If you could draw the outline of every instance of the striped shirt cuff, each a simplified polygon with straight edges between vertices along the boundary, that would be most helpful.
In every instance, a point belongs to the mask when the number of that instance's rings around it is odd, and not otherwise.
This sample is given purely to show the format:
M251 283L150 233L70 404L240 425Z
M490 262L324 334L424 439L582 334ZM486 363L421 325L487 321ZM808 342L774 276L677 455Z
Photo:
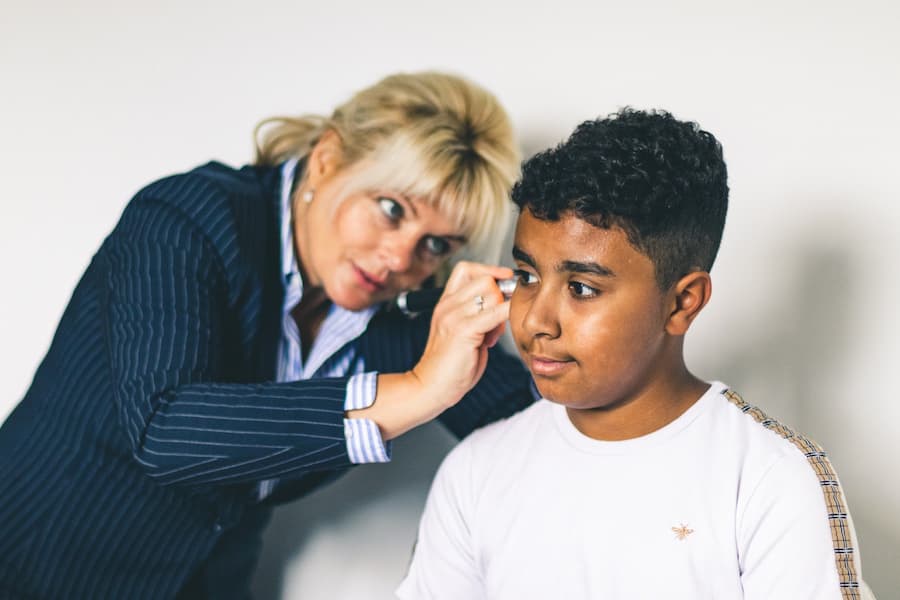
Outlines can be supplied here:
M380 430L375 422L369 419L358 418L354 419L344 419L344 429L348 454L350 461L355 464L379 462L389 462L391 457L391 444L383 441ZM356 410L369 407L374 403L377 384L377 372L368 372L352 376L348 383L344 410Z

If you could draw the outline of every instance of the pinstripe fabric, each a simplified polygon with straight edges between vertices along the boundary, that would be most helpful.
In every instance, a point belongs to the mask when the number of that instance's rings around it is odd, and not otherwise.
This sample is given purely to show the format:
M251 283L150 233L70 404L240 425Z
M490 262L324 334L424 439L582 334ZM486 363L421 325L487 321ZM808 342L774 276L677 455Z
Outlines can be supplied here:
M272 504L297 498L350 467L343 418L349 375L276 383L284 287L279 267L278 202L279 175L276 169L246 168L236 171L213 162L190 173L161 180L142 190L131 202L81 278L28 392L0 431L0 597L172 599L193 573L228 579L227 567L212 573L217 542L241 523L251 523L246 536L258 533ZM528 378L516 359L494 352L484 378L463 401L440 418L458 436L529 404ZM371 371L390 372L409 369L423 350L428 328L427 315L412 321L390 312L379 312L355 343L357 354ZM255 501L258 481L277 477L281 483L263 505ZM243 564L253 566L256 549L247 543ZM237 598L246 588L246 581L235 581L230 590Z
M844 497L836 474L825 452L818 444L766 415L762 410L746 402L735 391L725 390L724 394L729 401L764 427L790 442L804 454L819 480L826 504L834 549L836 565L843 598L850 600L860 600L860 587L853 534Z
M298 160L287 161L281 168L280 211L281 271L284 279L285 291L282 314L282 336L280 341L276 381L282 382L319 377L338 377L348 374L352 367L356 373L361 373L365 362L356 355L354 344L350 343L364 331L378 307L373 307L360 311L349 311L336 305L332 305L306 360L302 355L301 334L292 312L303 298L303 282L295 256L291 214L291 192ZM349 459L354 464L370 462L388 462L389 454L376 423L365 419L344 419L344 431ZM356 384L353 380L363 375L354 375L348 385L343 410L366 408L374 402L376 387ZM258 499L265 499L275 488L278 480L268 479L259 483Z
M290 160L281 167L280 213L281 255L282 273L285 280L286 297L283 304L282 333L277 381L290 381L320 377L337 377L355 373L348 386L344 410L368 408L374 401L375 395L374 379L369 385L354 384L354 379L362 376L366 361L356 353L356 347L351 342L362 333L377 310L377 306L359 311L349 311L337 305L332 305L311 348L309 357L304 362L301 352L301 339L299 329L292 315L292 310L302 300L303 284L295 256L291 217L290 193L298 164L298 160ZM349 460L356 464L368 462L387 462L390 454L375 423L364 419L345 419L344 423Z

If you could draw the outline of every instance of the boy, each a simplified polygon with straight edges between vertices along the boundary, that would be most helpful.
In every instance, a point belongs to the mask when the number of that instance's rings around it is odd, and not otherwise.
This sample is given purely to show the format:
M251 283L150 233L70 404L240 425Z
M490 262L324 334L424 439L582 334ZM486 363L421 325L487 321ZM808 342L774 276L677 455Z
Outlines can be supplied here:
M583 123L566 142L527 161L512 197L520 209L513 252L520 282L510 302L512 336L544 400L511 418L478 431L454 449L442 465L430 492L409 574L397 592L401 598L492 599L666 598L761 599L859 598L860 566L844 497L826 455L814 443L765 416L722 383L702 381L690 373L683 360L683 337L711 296L710 269L718 249L725 220L728 188L721 147L712 135L667 113L626 110L609 118Z

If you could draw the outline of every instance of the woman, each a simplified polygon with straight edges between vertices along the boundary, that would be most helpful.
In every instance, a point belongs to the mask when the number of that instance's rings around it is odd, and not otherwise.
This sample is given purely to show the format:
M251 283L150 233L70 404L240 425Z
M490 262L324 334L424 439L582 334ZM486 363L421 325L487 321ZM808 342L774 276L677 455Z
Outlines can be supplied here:
M215 163L153 183L135 196L83 275L29 391L0 432L0 596L48 598L244 598L271 505L299 497L357 463L389 460L389 440L436 417L458 436L530 403L528 380L515 359L491 349L502 331L508 308L494 280L512 275L508 269L463 261L455 267L434 314L411 319L384 307L399 291L420 286L463 246L485 258L494 252L519 162L509 121L493 95L463 79L438 73L392 76L359 93L327 118L276 119L267 123L256 165L237 170Z

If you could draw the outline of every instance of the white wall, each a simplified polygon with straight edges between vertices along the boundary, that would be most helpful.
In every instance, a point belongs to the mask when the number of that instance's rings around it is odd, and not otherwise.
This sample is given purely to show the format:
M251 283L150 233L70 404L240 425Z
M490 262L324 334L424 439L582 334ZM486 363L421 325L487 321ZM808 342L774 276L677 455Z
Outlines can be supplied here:
M667 108L681 118L697 120L723 142L730 171L731 209L715 277L715 298L689 338L689 359L700 376L728 381L755 402L825 445L841 475L859 528L866 577L883 598L900 590L900 576L892 561L899 545L900 406L895 379L900 351L899 208L900 9L894 2L766 2L726 8L722 2L542 2L459 0L439 4L409 0L302 2L277 1L27 2L4 1L0 8L0 377L0 419L8 413L26 389L80 273L134 191L154 178L215 158L238 164L251 157L250 132L256 120L272 114L326 111L348 94L392 71L440 67L465 74L493 89L509 108L528 152L558 141L578 122L626 105ZM259 598L354 598L386 595L403 571L429 477L451 441L433 426L397 444L395 465L360 469L331 488L278 512L256 583ZM347 504L349 493L365 499Z

